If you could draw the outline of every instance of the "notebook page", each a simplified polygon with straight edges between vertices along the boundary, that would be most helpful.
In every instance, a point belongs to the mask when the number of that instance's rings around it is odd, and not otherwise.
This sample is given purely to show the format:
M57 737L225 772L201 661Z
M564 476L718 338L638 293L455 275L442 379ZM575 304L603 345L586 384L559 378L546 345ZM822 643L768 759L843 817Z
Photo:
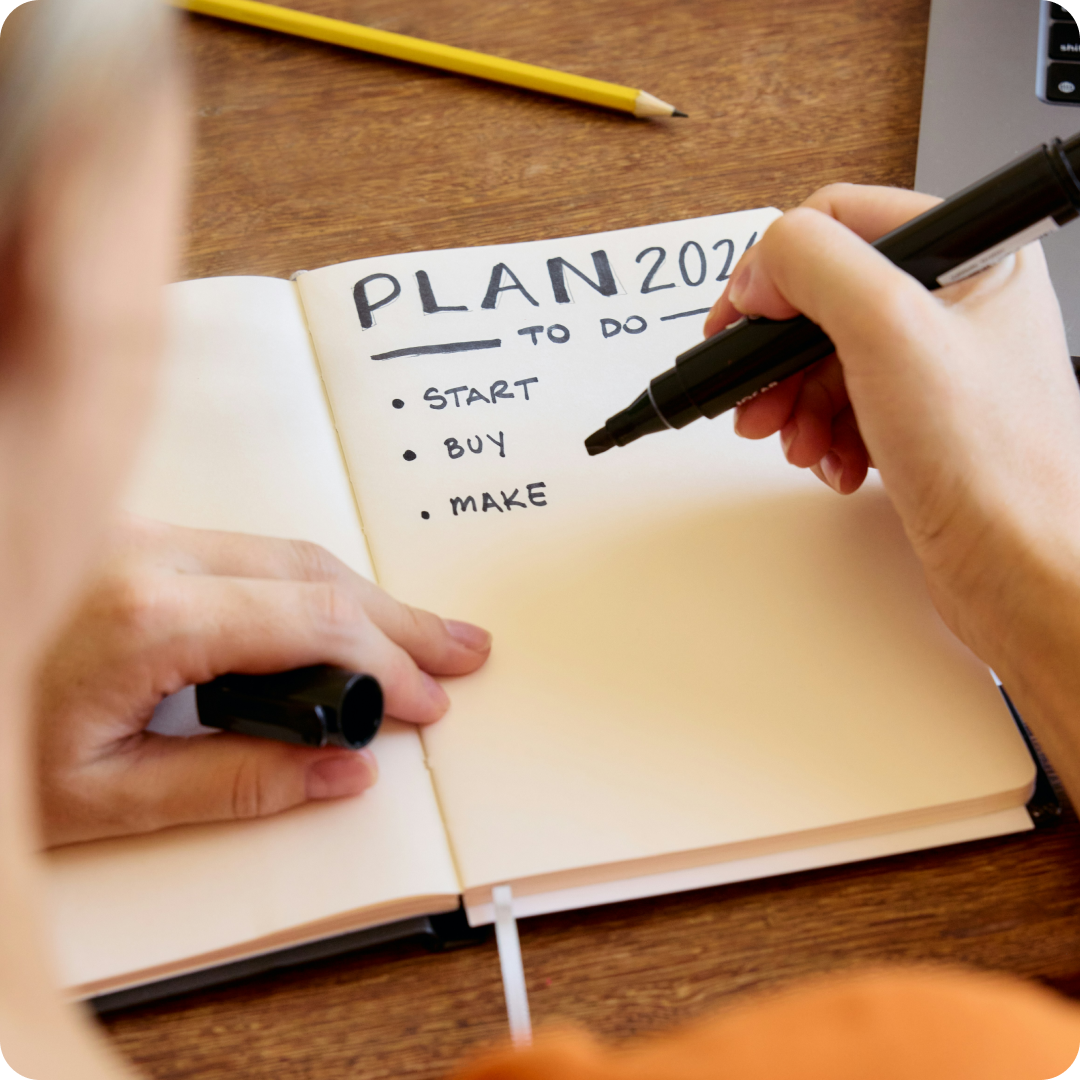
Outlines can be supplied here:
M357 799L309 805L264 820L187 827L156 834L70 846L48 852L46 882L55 952L64 985L86 996L111 991L402 918L456 909L459 891L414 730L390 720L374 744L381 768L378 785Z
M270 278L232 277L186 281L169 287L173 343L160 373L156 407L126 503L135 513L181 525L308 540L321 544L363 575L372 577L365 541L293 282Z
M465 890L511 879L549 890L567 870L696 852L700 864L983 813L1024 802L1034 768L986 670L946 630L929 603L918 566L882 490L872 483L859 496L843 500L785 462L775 440L754 444L735 438L729 417L654 436L590 460L582 440L700 337L703 316L733 261L776 214L766 210L530 244L374 258L305 275L300 289L382 584L411 602L487 626L496 635L492 659L477 675L451 682L452 713L423 737Z
M258 951L405 916L455 908L460 892L416 729L389 721L371 746L380 764L380 782L357 799L310 805L267 820L176 829L145 837L78 845L50 853L48 883L58 957L66 985L100 990L202 967ZM325 545L363 574L372 571L293 283L268 278L226 278L185 282L169 288L174 323L156 410L129 504L133 510L184 525L307 539Z

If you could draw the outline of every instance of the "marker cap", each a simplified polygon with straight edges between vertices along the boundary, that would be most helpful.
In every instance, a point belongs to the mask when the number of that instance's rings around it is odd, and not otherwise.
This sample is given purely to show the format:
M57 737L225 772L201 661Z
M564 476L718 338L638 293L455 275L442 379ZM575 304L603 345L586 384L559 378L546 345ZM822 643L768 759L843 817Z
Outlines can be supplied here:
M197 687L196 696L200 723L208 727L313 747L336 746L359 750L370 743L379 729L383 715L383 695L378 681L371 676L328 665L318 665L270 675L229 674Z

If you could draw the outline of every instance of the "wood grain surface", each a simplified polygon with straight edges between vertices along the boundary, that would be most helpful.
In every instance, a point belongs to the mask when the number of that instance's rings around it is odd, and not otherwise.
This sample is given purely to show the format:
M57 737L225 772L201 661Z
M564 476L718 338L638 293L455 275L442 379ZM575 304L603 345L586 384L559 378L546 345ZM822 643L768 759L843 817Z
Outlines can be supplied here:
M909 185L913 177L929 0L610 0L303 0L308 10L645 88L691 113L689 120L638 121L597 109L194 17L184 17L180 32L190 55L197 137L184 276L251 273L276 275L382 253L557 236L772 204L789 208L820 184L841 180ZM963 963L1040 978L1068 992L1080 987L1080 830L1072 813L1052 832L527 921L520 927L531 1000L537 1024L578 1023L611 1038L652 1031L784 980L855 964L925 960ZM389 947L115 1016L105 1024L122 1050L152 1078L437 1078L479 1046L506 1037L505 1015L494 944L434 955L410 944Z

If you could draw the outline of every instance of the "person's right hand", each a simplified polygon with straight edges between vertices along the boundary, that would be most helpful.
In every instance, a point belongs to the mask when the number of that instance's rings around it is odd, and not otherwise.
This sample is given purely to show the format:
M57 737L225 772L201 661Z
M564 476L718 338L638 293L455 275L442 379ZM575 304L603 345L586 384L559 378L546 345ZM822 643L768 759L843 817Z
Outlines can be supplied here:
M388 716L423 725L441 718L450 701L434 676L464 675L484 664L491 645L487 631L403 605L314 544L180 528L131 518L117 533L110 557L41 671L37 711L39 777L45 842L49 845L155 830L174 825L270 815L307 801L357 795L375 782L377 770L373 752L309 748L232 734L177 739L145 731L156 707L167 694L228 672L259 674L327 662L374 675L382 684Z
M741 261L706 323L711 334L746 313L782 319L801 312L823 328L837 348L835 355L743 404L735 428L743 437L762 438L778 432L789 461L810 468L841 494L859 488L871 463L876 468L922 563L934 602L952 630L995 670L1053 761L1075 800L1080 799L1080 444L1080 401L1058 307L1039 244L1031 245L996 266L960 283L931 293L867 243L935 204L932 198L900 190L839 185L824 189L774 223Z
M786 457L845 494L858 488L873 463L924 566L936 604L953 629L990 663L1007 667L1008 636L1028 603L1047 600L1036 581L1080 561L1080 399L1067 350L1059 309L1039 245L1030 246L990 270L936 292L929 291L866 243L933 206L934 198L896 189L836 185L817 192L800 208L777 220L740 262L705 326L711 334L745 313L783 319L801 312L823 328L837 347L837 354L742 405L735 426L743 437L763 438L779 431Z

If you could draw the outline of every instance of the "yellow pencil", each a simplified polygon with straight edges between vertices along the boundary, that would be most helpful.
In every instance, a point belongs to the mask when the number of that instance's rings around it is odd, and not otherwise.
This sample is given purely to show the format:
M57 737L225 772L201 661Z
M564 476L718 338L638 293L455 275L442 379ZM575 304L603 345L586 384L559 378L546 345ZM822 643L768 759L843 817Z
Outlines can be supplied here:
M170 0L176 7L245 24L495 81L627 112L639 117L687 116L682 112L647 92L615 84L384 31L251 0Z

